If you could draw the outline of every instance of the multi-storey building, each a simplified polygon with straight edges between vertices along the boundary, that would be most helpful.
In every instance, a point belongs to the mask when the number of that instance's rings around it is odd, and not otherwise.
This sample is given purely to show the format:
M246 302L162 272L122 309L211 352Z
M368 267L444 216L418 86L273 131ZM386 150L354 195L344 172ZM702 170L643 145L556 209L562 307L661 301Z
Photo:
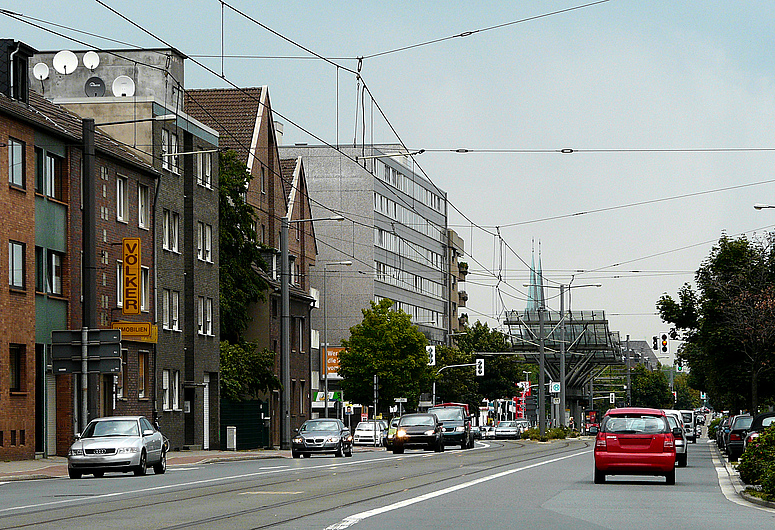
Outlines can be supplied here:
M116 401L114 412L142 411L159 422L174 448L217 448L219 444L219 373L218 191L217 132L183 113L184 56L174 49L152 50L120 50L77 52L45 52L37 54L29 64L29 80L45 97L84 117L93 118L100 127L160 173L148 187L109 167L100 170L98 191L114 201L103 210L100 220L134 226L144 234L143 255L149 256L155 266L148 270L148 309L135 319L152 325L150 336L123 337L122 348L130 374L137 365L137 379L118 380L112 393ZM120 292L100 298L98 326L114 327L124 320ZM122 265L114 260L118 246L99 263L110 271L118 271ZM109 246L117 243L108 228L99 234ZM134 399L143 405L140 409L129 406ZM117 275L110 272L105 281Z
M257 237L264 247L268 270L265 278L270 286L266 298L251 307L252 323L246 332L246 339L254 341L261 347L281 354L281 252L280 243L281 219L286 216L289 221L288 253L290 274L289 278L290 392L291 430L295 430L311 415L311 392L317 389L319 362L313 351L314 345L311 335L311 314L315 301L310 288L310 267L314 266L316 257L315 233L310 220L312 216L305 177L305 168L300 159L280 160L268 89L265 85L259 88L190 90L186 92L185 111L220 133L221 147L234 150L252 176L246 192L247 201L254 209ZM272 445L280 445L280 392L276 391L268 398L270 405ZM275 358L275 373L281 374L280 354Z
M386 298L394 301L394 308L407 312L432 344L446 344L450 328L450 290L446 194L423 175L411 169L411 159L394 153L404 151L398 146L352 147L336 149L326 146L298 146L281 146L280 153L283 157L301 157L304 163L314 217L329 217L336 211L348 220L342 223L316 223L318 253L317 265L311 273L311 285L320 291L327 276L323 303L328 305L325 323L321 312L313 314L313 329L326 331L328 348L336 349L344 338L349 338L349 328L362 321L361 309L369 307L370 302ZM337 375L329 374L329 390L336 387ZM352 260L353 267L337 267L333 263Z

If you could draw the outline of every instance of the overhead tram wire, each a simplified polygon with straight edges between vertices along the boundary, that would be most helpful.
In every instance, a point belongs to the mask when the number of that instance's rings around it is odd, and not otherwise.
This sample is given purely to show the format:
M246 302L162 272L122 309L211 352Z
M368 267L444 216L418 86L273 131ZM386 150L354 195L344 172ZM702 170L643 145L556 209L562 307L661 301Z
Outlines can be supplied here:
M62 29L67 30L103 40L132 48L142 48L136 45L93 33L71 27L40 19L27 15L0 8L0 13L22 22L28 23L20 19L28 19L41 24L45 24ZM44 30L44 31L49 31L45 28L31 24L29 24ZM64 38L69 38L62 35L58 35Z

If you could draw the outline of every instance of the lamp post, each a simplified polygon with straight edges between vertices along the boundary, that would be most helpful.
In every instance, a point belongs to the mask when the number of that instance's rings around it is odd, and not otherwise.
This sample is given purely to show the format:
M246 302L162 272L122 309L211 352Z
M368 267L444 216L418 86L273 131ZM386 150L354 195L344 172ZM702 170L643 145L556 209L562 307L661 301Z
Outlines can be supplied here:
M348 260L344 261L329 262L324 264L323 273L323 307L324 313L323 317L324 325L324 332L323 336L324 346L324 354L323 358L324 372L325 409L324 413L324 417L328 418L328 408L329 404L328 395L328 350L327 327L327 292L326 279L327 267L330 265L340 265L351 266L353 261Z
M340 216L312 219L313 218L290 220L287 215L281 218L280 248L281 256L281 379L282 386L281 401L281 449L291 449L290 404L290 311L289 288L290 274L288 239L289 227L291 223L297 223L320 220L334 220L341 221L345 218Z

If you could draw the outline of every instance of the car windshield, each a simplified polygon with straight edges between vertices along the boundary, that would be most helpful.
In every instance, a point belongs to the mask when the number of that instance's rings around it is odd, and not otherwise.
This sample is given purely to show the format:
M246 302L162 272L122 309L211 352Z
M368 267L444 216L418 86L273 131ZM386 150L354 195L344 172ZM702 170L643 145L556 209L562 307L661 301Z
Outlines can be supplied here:
M374 429L374 423L362 423L364 422L357 424L356 430L363 431L373 431Z
M400 424L402 426L434 426L435 424L433 417L429 416L406 416L401 419Z
M302 432L321 431L332 431L339 430L338 423L334 421L316 421L312 422L307 422L303 424L301 430Z
M666 424L662 417L643 415L637 416L609 416L603 427L603 432L622 434L655 434L665 432Z
M430 412L434 413L440 421L446 421L453 420L462 421L462 414L460 409L450 407L448 408L435 408L430 410Z
M88 425L81 438L111 437L112 436L139 436L139 430L136 420L109 420L105 421L94 422Z
M501 422L496 426L499 428L510 427L514 427L516 426L514 422L503 421L505 422Z

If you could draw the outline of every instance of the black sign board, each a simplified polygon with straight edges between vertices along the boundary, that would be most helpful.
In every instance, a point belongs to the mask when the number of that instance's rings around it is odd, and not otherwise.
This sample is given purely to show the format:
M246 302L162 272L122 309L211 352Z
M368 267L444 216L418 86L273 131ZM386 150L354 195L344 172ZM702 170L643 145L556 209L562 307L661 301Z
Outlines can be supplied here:
M120 330L108 329L89 329L88 334L87 354L88 358L88 372L93 373L119 373L121 369L120 343L121 335ZM78 330L64 330L62 331L52 331L52 346L53 368L54 373L81 373L82 363L82 345L81 340L82 332Z

